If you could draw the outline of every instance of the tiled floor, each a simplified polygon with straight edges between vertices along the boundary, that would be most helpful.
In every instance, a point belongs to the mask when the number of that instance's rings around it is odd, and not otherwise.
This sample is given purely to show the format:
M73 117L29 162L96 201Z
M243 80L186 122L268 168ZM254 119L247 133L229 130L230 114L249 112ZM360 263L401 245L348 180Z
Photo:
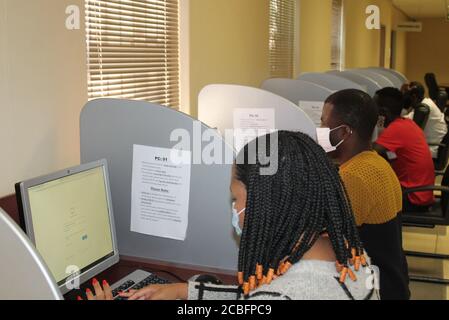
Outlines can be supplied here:
M443 254L449 254L449 228L443 227L438 227L435 229L416 229L413 235L413 239L409 239L410 247L405 249L414 250L422 252L429 252ZM449 279L449 261L445 261L434 259L412 258L408 257L409 269L410 274L414 274L444 278ZM410 288L412 295L412 300L449 300L449 286L442 284L433 284L411 281ZM436 178L436 185L441 185L442 177L440 176Z
M410 287L412 295L412 300L447 300L447 293L449 287L445 285L434 284L430 284L417 282L411 282Z
M417 275L431 277L444 278L448 279L449 273L448 275L449 267L448 262L443 260L422 258L408 257L409 271L410 275ZM449 296L449 286L444 284L439 284L427 283L411 281L410 288L412 296L412 300L448 300Z

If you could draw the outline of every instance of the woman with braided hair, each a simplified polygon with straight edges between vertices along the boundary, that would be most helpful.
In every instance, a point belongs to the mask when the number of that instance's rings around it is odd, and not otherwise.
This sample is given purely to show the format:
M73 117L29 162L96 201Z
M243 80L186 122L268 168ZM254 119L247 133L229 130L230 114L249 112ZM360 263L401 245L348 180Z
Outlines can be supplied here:
M170 299L291 299L296 300L311 299L315 300L328 299L336 300L349 299L377 299L376 275L368 264L357 230L350 204L337 170L321 147L305 134L281 131L252 141L239 154L233 167L231 190L234 199L233 210L233 223L237 234L241 235L238 265L238 286L224 286L193 282L185 284L153 285L140 290L122 294L125 298L147 300ZM272 159L277 158L276 171L271 174L260 174L267 166L260 160L262 154ZM272 140L278 143L261 143Z

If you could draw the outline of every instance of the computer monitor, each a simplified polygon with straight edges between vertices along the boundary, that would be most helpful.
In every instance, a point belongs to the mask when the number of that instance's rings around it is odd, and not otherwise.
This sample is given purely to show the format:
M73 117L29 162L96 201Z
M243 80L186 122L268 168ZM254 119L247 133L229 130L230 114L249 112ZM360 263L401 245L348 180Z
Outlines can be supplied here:
M48 266L63 294L75 288L77 283L82 284L119 261L109 184L107 164L106 160L95 162L68 169L49 175L16 184L16 189L19 207L21 212L22 226L32 242Z

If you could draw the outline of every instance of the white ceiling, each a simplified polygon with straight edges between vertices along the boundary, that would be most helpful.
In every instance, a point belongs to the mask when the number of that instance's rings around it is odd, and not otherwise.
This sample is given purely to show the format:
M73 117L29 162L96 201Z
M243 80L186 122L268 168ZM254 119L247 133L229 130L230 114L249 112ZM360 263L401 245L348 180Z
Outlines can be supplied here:
M412 18L445 18L448 14L448 10L449 0L393 0L393 4L407 15Z

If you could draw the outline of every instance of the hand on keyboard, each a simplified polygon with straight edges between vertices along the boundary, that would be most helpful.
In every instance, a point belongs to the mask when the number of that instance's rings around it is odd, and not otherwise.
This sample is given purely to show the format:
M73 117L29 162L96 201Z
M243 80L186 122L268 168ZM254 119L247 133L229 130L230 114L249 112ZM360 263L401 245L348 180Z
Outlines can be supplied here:
M102 284L102 285L94 278L92 281L92 285L94 289L95 293L95 296L90 289L86 289L86 295L88 300L113 300L113 294L111 289L107 281L105 279ZM78 296L78 300L82 300L82 298Z
M127 281L114 290L113 291L112 293L115 298L115 300L127 300L127 298L123 297L120 296L119 293L131 290L137 291L150 285L161 284L165 284L170 283L166 280L161 278L153 274L151 274L151 275L136 284L135 282L131 280Z
M134 295L134 293L144 290L144 293L148 291L149 286L153 287L158 286L169 283L168 281L157 276L153 274L142 280L137 283L133 280L129 280L125 281L118 286L113 290L111 288L107 281L103 281L102 286L100 284L96 279L93 279L92 284L95 294L89 289L86 290L86 296L88 300L128 300L128 296ZM129 293L120 295L120 293L124 292L126 291ZM77 300L83 300L80 296ZM134 297L130 300L136 300Z
M175 300L179 299L186 300L188 295L188 283L179 283L177 284L156 284L150 285L139 290L135 290L133 289L128 292L119 294L120 297L125 298L129 300Z

